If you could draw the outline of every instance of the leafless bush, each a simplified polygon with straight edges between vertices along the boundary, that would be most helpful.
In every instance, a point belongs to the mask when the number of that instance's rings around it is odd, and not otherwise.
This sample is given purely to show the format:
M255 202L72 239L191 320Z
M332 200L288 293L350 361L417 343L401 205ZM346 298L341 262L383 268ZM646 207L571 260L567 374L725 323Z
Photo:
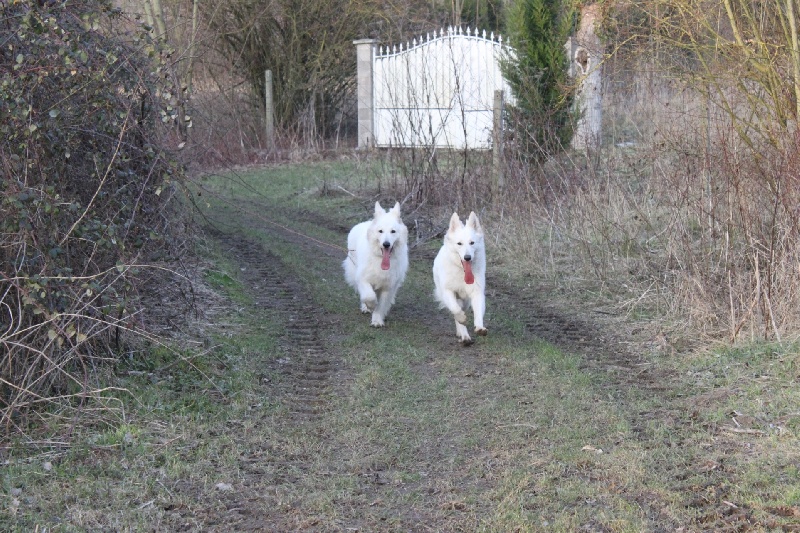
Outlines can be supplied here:
M492 151L480 150L454 150L431 147L379 149L376 153L382 164L380 185L386 187L399 196L407 199L414 205L445 206L449 209L466 209L481 210L492 204Z
M531 258L530 265L567 287L584 288L597 285L621 307L637 315L658 316L669 321L680 335L733 340L755 337L781 339L798 328L795 310L800 302L797 242L798 232L798 138L795 134L780 136L781 142L745 141L739 134L737 121L705 94L664 81L647 104L646 120L637 125L632 117L628 136L613 145L607 141L599 159L575 153L534 168L513 158L508 162L510 187L518 192L504 210L516 209L531 225L513 228L506 245Z

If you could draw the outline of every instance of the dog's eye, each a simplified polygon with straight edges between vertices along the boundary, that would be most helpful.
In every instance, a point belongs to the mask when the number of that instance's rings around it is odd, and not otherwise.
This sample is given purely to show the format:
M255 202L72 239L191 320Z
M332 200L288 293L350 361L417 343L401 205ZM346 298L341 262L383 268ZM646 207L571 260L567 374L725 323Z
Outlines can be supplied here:
M470 245L474 245L474 241L470 241Z
M461 242L458 242L457 245L460 246L464 243Z
M383 231L382 229L378 231L380 232L378 233L381 233L382 235Z
M391 230L392 235L393 234L396 233L396 230Z

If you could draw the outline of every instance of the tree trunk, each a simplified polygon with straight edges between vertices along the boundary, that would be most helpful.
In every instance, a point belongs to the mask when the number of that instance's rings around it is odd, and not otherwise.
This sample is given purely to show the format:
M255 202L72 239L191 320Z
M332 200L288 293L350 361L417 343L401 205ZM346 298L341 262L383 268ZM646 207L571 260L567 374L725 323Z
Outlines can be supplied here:
M576 106L580 114L572 143L574 148L578 150L594 149L600 147L602 119L602 67L604 56L604 47L596 32L597 26L600 21L601 13L599 4L594 4L581 8L580 22L575 41L571 48L570 69L578 79L579 85L576 97Z

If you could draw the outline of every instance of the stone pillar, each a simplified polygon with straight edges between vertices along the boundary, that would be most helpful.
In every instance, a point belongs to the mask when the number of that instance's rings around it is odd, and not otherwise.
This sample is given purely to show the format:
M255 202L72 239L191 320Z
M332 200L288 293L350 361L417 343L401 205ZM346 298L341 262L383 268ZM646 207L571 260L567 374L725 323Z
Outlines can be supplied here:
M576 37L568 46L571 50L570 61L570 69L579 79L579 87L577 95L576 104L582 115L578 122L572 143L575 149L582 150L599 148L601 137L602 115L602 65L604 58L604 47L596 31L596 26L601 21L600 4L594 4L582 8L579 26Z
M374 147L374 127L373 74L373 61L376 39L361 39L353 42L356 46L357 64L357 99L358 121L358 149L366 149Z

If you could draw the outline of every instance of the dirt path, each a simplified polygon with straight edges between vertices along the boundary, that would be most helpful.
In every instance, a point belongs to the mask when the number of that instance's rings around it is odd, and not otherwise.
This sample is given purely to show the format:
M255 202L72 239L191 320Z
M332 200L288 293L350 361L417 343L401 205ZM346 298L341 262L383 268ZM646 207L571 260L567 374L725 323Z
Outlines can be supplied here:
M342 394L354 375L329 340L348 334L339 329L343 318L335 313L320 314L307 286L278 256L243 234L209 231L225 254L238 265L246 293L253 295L255 307L280 312L285 327L281 342L282 358L267 360L262 381L264 397L279 398L289 408L279 427L303 426L314 442L325 442L327 429L321 416L328 407L331 395ZM666 396L672 376L656 373L630 350L625 340L583 317L571 316L547 304L547 295L541 291L522 291L490 275L488 279L490 305L524 322L523 336L533 342L540 338L569 353L581 354L582 366L609 379L606 394L623 403L631 394L661 398L659 411L632 413L629 422L634 434L643 444L653 438L653 423L675 425L691 423L682 403ZM298 510L291 502L281 502L279 495L292 492L292 488L303 475L311 475L313 458L301 453L287 459L286 453L267 448L239 459L243 486L253 488L250 494L230 496L224 524L234 530L266 530L281 531L316 527L317 522ZM439 333L452 329L452 320L441 312L423 324L425 335L431 338L440 354L457 354L462 362L458 375L446 376L452 386L498 372L497 359L479 343L466 349ZM271 237L290 244L311 262L322 259L331 266L324 275L339 281L340 251L278 226L262 227ZM749 521L747 513L719 512L714 499L704 497L710 487L685 488L683 492L700 494L694 503L703 521L715 527ZM667 531L674 526L656 494L635 490L623 497L642 510L652 522L670 524L662 530ZM389 482L391 465L369 464L356 476L364 492L372 495L374 505L381 501L380 489ZM475 522L442 519L446 509L440 506L425 514L402 518L403 508L393 507L400 524L431 524L432 530L445 530L455 524L459 527ZM346 523L351 530L372 530L380 521L369 507L352 510L353 515ZM428 304L411 301L393 308L391 315L394 320L411 320L425 314ZM285 211L281 215L313 222L346 235L347 227L312 213ZM430 262L433 258L431 251L412 251L411 261ZM440 371L426 363L417 364L422 379L436 379L428 375ZM516 335L512 331L490 328L490 335ZM351 314L355 297L338 312ZM674 472L676 486L690 473ZM439 489L431 482L428 490L433 498ZM269 469L258 466L271 455ZM715 485L721 487L726 483L723 473ZM430 463L446 459L433 453ZM201 523L207 523L208 518L195 517Z

